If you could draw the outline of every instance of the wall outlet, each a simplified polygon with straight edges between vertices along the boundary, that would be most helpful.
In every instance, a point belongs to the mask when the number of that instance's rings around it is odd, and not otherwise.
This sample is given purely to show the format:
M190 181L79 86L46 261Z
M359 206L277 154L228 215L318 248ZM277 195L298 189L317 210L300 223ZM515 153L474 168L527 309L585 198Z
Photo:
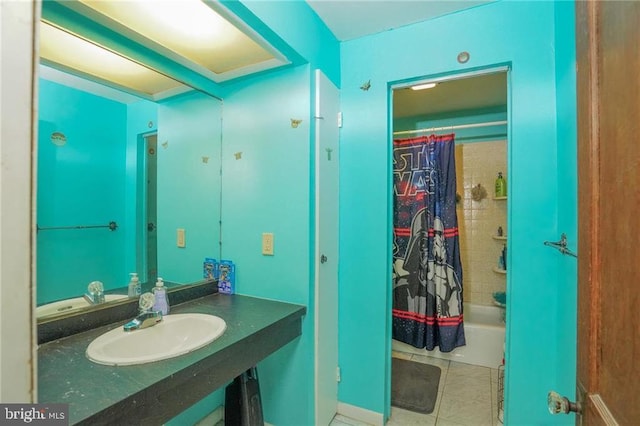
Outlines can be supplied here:
M265 255L274 255L274 237L273 233L263 233L262 236L262 254Z
M186 242L185 229L179 228L177 230L177 247L182 248L186 247Z

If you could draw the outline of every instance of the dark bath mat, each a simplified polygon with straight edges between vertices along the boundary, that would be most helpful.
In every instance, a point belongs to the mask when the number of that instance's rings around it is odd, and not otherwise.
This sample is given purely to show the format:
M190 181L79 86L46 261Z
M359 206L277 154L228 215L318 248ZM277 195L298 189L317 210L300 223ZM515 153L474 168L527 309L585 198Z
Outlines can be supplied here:
M439 367L431 365L396 358L392 358L392 385L391 404L396 407L424 414L428 414L432 413L435 407L441 370Z

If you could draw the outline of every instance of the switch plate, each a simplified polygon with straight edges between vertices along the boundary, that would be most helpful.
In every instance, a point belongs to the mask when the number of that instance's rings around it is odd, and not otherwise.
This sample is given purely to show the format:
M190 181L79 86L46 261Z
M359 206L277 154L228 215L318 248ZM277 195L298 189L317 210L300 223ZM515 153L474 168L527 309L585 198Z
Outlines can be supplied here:
M185 229L181 228L177 228L177 247L183 248L186 247L186 242Z
M274 253L274 237L273 233L263 233L262 236L262 254L265 255L273 255Z

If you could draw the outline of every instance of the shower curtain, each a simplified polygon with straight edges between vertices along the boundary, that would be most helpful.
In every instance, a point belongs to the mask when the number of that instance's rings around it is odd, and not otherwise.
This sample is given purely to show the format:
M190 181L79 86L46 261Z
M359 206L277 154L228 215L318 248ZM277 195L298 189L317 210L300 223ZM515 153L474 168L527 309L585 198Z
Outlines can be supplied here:
M438 346L441 352L448 352L465 344L462 305L462 269L460 259L456 209L455 142L455 134L438 136L434 135L394 140L393 156L394 178L393 313L393 338L416 347L431 350Z

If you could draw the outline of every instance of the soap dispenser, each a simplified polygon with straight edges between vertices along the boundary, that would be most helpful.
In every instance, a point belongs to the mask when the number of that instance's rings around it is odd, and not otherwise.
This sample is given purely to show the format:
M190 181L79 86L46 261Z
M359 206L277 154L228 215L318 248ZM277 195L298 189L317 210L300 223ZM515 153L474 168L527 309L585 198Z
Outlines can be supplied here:
M156 311L160 311L163 315L167 315L169 312L169 303L167 294L164 286L163 279L159 277L153 290L154 297L155 299L153 309Z
M137 273L130 273L131 279L130 277L130 281L128 285L128 297L133 298L137 297L141 295L141 287Z

